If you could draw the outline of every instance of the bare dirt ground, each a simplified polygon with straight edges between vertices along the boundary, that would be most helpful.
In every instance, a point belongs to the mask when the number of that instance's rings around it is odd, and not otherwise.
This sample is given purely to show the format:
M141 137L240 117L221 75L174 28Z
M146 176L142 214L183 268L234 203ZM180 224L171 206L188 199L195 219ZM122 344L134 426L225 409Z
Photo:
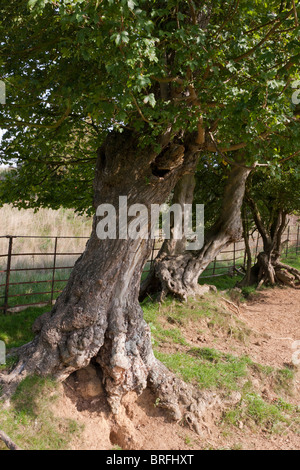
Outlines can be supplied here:
M254 331L263 338L250 343L248 354L255 360L260 363L269 365L280 368L291 364L293 355L295 352L295 342L300 340L300 289L276 289L265 291L257 301L242 309L240 318ZM300 369L298 366L296 374L294 397L295 404L300 405ZM300 342L297 349L300 350Z
M76 374L63 386L62 398L55 406L55 414L61 417L75 419L79 425L84 425L81 434L72 441L71 448L75 450L110 450L116 448L139 450L199 450L203 449L300 450L300 433L288 428L283 434L270 433L246 427L226 429L222 424L221 410L214 410L208 413L202 425L203 432L200 436L189 429L169 420L163 411L155 406L154 398L149 391L145 391L140 397L130 394L124 399L123 408L117 420L111 419L102 394L88 398L79 393ZM245 342L238 341L232 337L219 335L207 328L196 339L194 327L186 328L184 335L189 342L200 347L210 347L236 355L246 355L259 364L281 368L292 365L293 343L300 340L300 290L276 288L262 292L253 300L239 306L239 311L228 303L227 306L253 331ZM288 401L299 406L300 390L300 370L298 366L294 389L290 391ZM277 396L268 383L264 384L257 381L257 389L271 403ZM253 377L254 384L257 379Z

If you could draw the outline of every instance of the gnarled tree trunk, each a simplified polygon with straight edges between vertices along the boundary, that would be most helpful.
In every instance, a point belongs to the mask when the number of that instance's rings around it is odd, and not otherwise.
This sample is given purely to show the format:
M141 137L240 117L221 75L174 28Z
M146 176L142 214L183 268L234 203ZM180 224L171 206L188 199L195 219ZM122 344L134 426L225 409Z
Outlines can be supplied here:
M246 181L251 171L251 169L239 165L232 169L225 189L221 213L217 221L205 238L204 247L198 251L182 251L178 253L174 250L170 255L163 247L154 263L149 278L145 280L142 284L140 295L140 299L153 294L159 290L160 294L159 299L163 299L167 294L171 294L182 299L187 299L188 296L193 296L208 289L198 285L198 280L201 274L223 249L229 245L241 239L243 231L242 224L241 211L245 190ZM167 241L166 246L168 247L173 246ZM183 194L187 193L186 189Z
M164 259L167 256L177 256L181 255L185 252L187 240L184 233L182 239L176 239L174 236L174 217L172 212L170 221L171 223L170 238L165 239L160 249L154 264L152 265L149 273L146 279L142 282L140 292L140 300L142 301L148 295L159 292L161 288L161 282L159 278L156 274L156 267L159 261ZM183 176L177 183L174 189L174 192L172 200L172 204L179 204L183 210L185 204L192 204L194 199L194 192L196 183L194 173L190 173Z
M36 336L34 340L20 349L18 364L11 374L0 376L7 396L23 378L30 374L54 377L63 382L72 372L87 366L92 359L101 366L104 386L112 412L117 413L123 395L130 391L140 392L149 384L157 393L160 398L160 404L170 409L174 417L180 419L182 412L193 402L196 407L205 405L204 398L172 375L153 355L149 326L145 323L138 299L142 269L151 252L152 240L114 239L99 240L96 230L100 218L95 216L92 234L85 251L76 264L66 287L58 299L52 311L39 318L34 325ZM139 149L137 140L129 131L119 135L113 132L99 152L95 182L95 208L104 203L109 203L118 208L120 195L128 197L128 204L144 204L147 208L152 203L163 204L180 177L196 165L197 157L194 150L190 150L188 144L168 144L160 155Z
M263 221L256 202L247 194L247 202L252 212L255 223L258 231L262 237L263 243L263 251L259 253L255 264L239 285L242 287L256 285L260 288L264 284L274 285L278 283L294 287L300 283L300 271L294 268L280 262L282 242L282 237L288 223L288 214L282 210L278 210L276 215L269 228Z

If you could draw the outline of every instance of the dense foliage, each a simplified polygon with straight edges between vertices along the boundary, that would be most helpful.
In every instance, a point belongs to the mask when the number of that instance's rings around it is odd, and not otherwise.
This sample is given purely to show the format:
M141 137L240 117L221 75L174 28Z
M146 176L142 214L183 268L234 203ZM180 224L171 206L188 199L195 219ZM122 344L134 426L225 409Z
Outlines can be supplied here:
M300 77L298 67L300 50L298 21L291 1L236 1L124 0L2 0L0 8L0 77L7 85L7 104L1 107L0 127L7 131L2 143L0 156L2 163L19 164L0 188L0 203L11 202L22 207L74 207L81 212L92 207L92 182L97 150L112 129L130 128L140 134L140 145L158 145L159 137L170 129L174 139L181 139L204 128L207 152L216 152L219 160L224 160L224 150L239 148L238 160L252 164L256 162L268 162L276 169L280 160L298 151L299 127L292 102L293 81Z

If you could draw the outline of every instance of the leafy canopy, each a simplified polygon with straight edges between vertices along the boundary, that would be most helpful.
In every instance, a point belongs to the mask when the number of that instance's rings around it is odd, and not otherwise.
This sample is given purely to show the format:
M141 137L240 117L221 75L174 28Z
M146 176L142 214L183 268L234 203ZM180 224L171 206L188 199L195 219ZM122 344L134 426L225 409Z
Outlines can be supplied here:
M211 132L222 150L238 145L242 150L239 157L248 163L262 161L277 165L280 159L297 151L299 128L292 100L292 81L300 78L297 68L300 53L299 28L291 1L236 1L124 0L2 0L0 8L0 77L7 85L7 104L1 107L0 127L7 130L1 146L0 157L3 163L18 163L18 167L0 187L1 202L12 202L21 207L59 206L74 207L81 211L91 208L92 194L91 183L97 151L111 130L127 127L140 134L140 145L155 145L158 153L160 138L169 128L173 139L183 139L188 135L197 135L201 126L206 132L207 149L217 152L210 139Z

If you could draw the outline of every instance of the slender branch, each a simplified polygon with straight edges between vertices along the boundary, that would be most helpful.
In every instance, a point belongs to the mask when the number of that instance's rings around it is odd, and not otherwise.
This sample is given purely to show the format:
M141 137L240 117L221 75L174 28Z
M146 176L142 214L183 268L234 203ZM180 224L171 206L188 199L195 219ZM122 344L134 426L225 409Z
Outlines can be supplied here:
M248 190L246 190L245 195L246 200L252 212L255 223L257 228L263 239L264 243L264 247L268 246L270 243L270 237L262 219L259 211L257 206L255 202L250 196L248 192Z
M149 124L151 124L151 122L147 119L145 117L142 112L141 108L140 108L136 99L132 93L130 93L133 99L135 105L143 121Z
M28 127L40 129L45 129L54 130L58 128L64 121L69 115L71 112L71 107L69 103L66 111L62 117L55 123L51 125L41 124L31 123L23 121L16 121L12 119L5 119L5 122L10 123L17 126L24 127Z
M288 214L285 212L283 212L282 215L282 221L278 231L277 238L278 242L277 249L279 253L280 251L281 245L281 241L283 234L286 229L289 222L288 218Z
M216 142L212 133L210 132L209 134L212 141L214 145L215 149L216 152L220 154L225 161L230 164L238 167L247 169L252 170L253 170L258 167L269 167L269 165L267 164L260 164L257 162L252 166L247 166L230 159L226 156L218 146Z
M283 212L280 210L277 214L277 216L276 223L271 225L269 232L271 233L272 242L271 251L272 253L274 250L274 248L278 246L277 242L280 229L282 227L282 223L284 218Z
M217 32L217 38L218 38L221 32L224 28L228 22L230 22L236 13L240 3L240 0L237 0L233 12L224 20L223 24L222 24Z
M299 25L298 16L296 7L295 0L292 0L293 5L293 9L295 18L295 23L297 28Z
M58 165L56 165L52 170L52 171L46 173L46 174L42 179L41 181L34 183L35 186L39 186L43 184L48 178L50 175L55 174L57 170L58 170L60 166Z
M245 30L245 34L247 34L247 35L252 33L258 31L258 30L275 23L277 20L278 19L273 19L275 20L272 20L268 22L258 26L250 30L246 31Z
M292 155L281 160L280 161L279 163L281 164L286 162L287 161L288 161L299 155L300 155L300 150L296 152Z
M217 130L220 120L220 118L217 118L211 125L210 130L209 128L209 132L213 133Z
M235 62L239 62L239 61L249 57L266 42L269 38L269 37L273 35L283 22L285 20L295 11L292 9L286 14L282 20L278 19L277 23L266 35L258 44L248 51L240 56L232 59Z
M83 163L96 162L97 158L87 158L83 159L67 160L55 161L39 159L35 159L28 157L24 157L22 156L17 159L24 162L29 161L35 163L37 163L52 166L62 166L77 165Z
M192 19L193 24L196 25L197 25L197 19L196 14L193 3L191 0L188 0L188 1L190 8Z

